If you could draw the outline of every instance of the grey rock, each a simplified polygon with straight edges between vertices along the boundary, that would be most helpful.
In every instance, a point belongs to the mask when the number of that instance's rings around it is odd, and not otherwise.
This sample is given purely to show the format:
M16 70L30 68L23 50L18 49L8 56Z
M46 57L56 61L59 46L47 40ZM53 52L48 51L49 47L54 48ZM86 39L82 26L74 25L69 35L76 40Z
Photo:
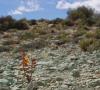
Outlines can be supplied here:
M65 80L61 77L58 77L57 76L56 81L62 81Z
M0 90L11 90L9 86L0 86Z
M94 80L93 80L89 82L89 86L92 87L100 86L100 79L96 79Z
M76 68L77 67L76 63L72 62L70 64L69 62L68 69L71 70L72 70Z
M0 85L9 85L9 81L6 79L0 79Z

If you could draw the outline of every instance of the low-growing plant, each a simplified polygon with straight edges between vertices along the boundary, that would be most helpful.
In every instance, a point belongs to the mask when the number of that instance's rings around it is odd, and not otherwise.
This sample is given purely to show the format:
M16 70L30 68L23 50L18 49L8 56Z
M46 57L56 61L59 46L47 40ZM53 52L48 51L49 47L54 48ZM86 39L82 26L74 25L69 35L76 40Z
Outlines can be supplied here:
M8 46L3 46L5 45L1 46L0 47L0 52L8 52L12 50L12 47Z
M88 31L85 36L88 38L92 38L96 36L95 32L93 31Z
M27 51L34 49L40 49L45 47L49 45L49 41L48 41L45 39L39 38L37 38L31 42L24 44L26 43L22 44L22 46L26 52Z
M43 35L48 34L49 31L48 30L47 24L43 23L44 24L35 25L33 29L31 30L33 34L34 33L35 33L39 35Z
M20 37L20 39L24 40L33 39L36 37L36 34L31 32L27 32L23 33Z
M82 28L78 29L80 30L76 30L75 34L74 32L74 37L77 37L82 36L86 34L86 30Z
M93 38L86 38L84 39L79 42L80 48L84 51L91 51L96 50L100 48L100 40L97 40Z
M57 36L57 39L64 43L71 41L70 40L70 38L69 38L67 33L63 32L61 33Z
M95 31L95 35L97 39L100 39L100 29L98 29Z

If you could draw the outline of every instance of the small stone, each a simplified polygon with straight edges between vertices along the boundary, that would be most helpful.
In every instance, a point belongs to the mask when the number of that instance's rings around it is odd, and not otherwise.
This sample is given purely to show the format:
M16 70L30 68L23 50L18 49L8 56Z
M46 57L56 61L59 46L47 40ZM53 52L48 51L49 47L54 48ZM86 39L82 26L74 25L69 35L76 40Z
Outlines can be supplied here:
M68 90L68 86L66 85L61 85L61 90Z
M74 69L72 72L72 76L75 77L80 77L80 71L78 69Z
M56 81L63 81L64 79L60 77L58 77L57 76Z
M44 86L45 85L42 81L38 81L37 84L39 86Z
M74 55L69 58L72 60L78 60L78 58Z
M74 62L70 62L72 63L69 63L68 68L70 70L72 70L76 68L76 64Z

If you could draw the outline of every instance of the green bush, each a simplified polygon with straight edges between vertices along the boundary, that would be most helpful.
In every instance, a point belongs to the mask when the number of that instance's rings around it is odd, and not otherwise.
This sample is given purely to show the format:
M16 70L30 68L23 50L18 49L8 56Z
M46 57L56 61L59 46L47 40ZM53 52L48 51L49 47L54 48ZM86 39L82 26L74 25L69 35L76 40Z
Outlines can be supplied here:
M5 31L11 28L14 28L15 21L16 20L11 17L12 16L7 16L5 17L0 17L0 30L4 30Z
M16 20L15 27L16 29L25 30L25 29L29 29L29 23L26 19L22 19L17 21Z
M41 23L37 24L39 25L34 26L34 28L32 30L33 33L36 33L40 35L44 35L48 33L49 31L48 32L48 27L47 23L43 22Z
M80 7L76 8L78 9L72 9L68 11L68 19L71 21L75 22L80 19L79 23L78 24L80 23L85 24L92 25L93 23L93 18L92 20L94 13L94 11L90 8L88 8L84 6Z

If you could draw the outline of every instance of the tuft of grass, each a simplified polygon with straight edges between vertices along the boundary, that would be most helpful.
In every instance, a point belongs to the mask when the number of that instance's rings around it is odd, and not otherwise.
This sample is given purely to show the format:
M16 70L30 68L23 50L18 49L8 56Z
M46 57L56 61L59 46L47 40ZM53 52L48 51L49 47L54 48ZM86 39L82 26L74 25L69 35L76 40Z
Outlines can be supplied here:
M67 33L63 32L61 33L57 36L58 37L56 38L64 43L71 41L70 40L70 39Z
M86 33L86 37L91 38L100 39L100 30L96 30L94 31L90 31Z
M85 36L88 38L94 38L96 36L95 32L91 31L88 31Z
M92 39L84 39L79 42L80 47L83 51L87 51L87 50L89 46L90 45L94 42L93 41Z
M33 33L35 33L39 35L44 35L48 33L48 29L47 26L43 26L39 25L41 26L38 25L34 27L31 31Z
M100 39L100 29L97 29L95 32L95 37L98 39Z
M86 39L82 39L79 43L80 48L84 51L92 51L96 50L100 48L100 40L95 39L91 38L84 38Z

